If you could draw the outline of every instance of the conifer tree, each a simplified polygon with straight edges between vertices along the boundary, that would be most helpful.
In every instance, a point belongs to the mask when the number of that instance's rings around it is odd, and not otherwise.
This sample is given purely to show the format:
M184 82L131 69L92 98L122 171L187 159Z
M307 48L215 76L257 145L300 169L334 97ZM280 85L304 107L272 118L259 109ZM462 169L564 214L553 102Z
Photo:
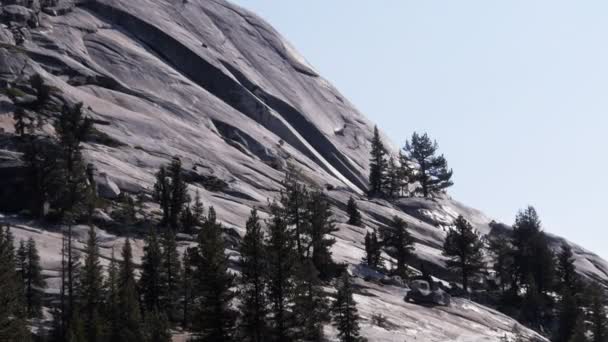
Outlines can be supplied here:
M307 207L307 216L309 219L309 237L310 245L306 249L307 253L307 257L310 257L316 269L320 272L320 276L324 279L330 275L334 264L331 254L331 248L336 241L330 235L338 230L335 226L329 201L326 196L322 191L313 191L310 195Z
M504 294L508 286L512 286L515 280L515 278L512 272L514 260L513 259L513 247L509 238L503 235L497 235L499 236L489 238L488 248L492 261L492 268L496 278L499 282L501 292Z
M58 334L62 339L82 340L84 337L82 322L78 314L78 299L80 291L80 275L81 269L80 256L73 246L73 239L72 225L70 224L63 230L62 241L62 250L60 300L60 309L61 319L60 330Z
M569 342L575 334L581 313L578 304L577 298L568 290L561 295L558 310L557 332L554 340L557 342Z
M579 315L579 317L576 323L573 334L572 335L568 342L588 342L588 340L586 334L587 331L583 317L583 315Z
M369 185L370 183L368 194L372 197L383 196L383 186L385 181L387 165L386 155L387 153L380 136L377 126L374 126L374 135L372 141L370 163Z
M484 266L482 249L483 244L479 236L474 230L470 223L461 215L454 221L454 228L449 231L444 242L443 249L443 255L449 258L446 263L448 269L457 270L460 274L464 291L468 291L468 281L470 277L480 272Z
M294 227L295 232L294 237L296 240L296 248L300 259L306 258L306 247L309 242L308 238L310 229L308 215L306 206L309 200L309 193L307 187L301 181L301 171L297 169L293 166L289 165L283 182L284 190L281 194L280 201L286 213L287 224Z
M206 222L198 237L198 254L196 260L196 278L197 292L200 297L195 313L194 321L195 341L224 342L233 340L234 327L236 315L230 307L234 294L231 289L235 278L228 272L228 259L226 255L222 234L222 225L216 221L214 208L210 207Z
M122 260L118 272L118 316L117 339L113 342L122 342L139 341L143 340L143 336L141 326L141 317L137 291L137 285L135 279L135 266L133 262L132 250L129 238L127 238L122 249Z
M241 272L239 297L241 302L240 309L242 315L241 334L247 341L256 342L263 342L268 333L268 328L266 323L268 312L267 308L268 302L266 291L266 286L265 275L267 271L267 262L264 253L264 236L257 212L254 208L246 224L246 233L240 246L241 258Z
M15 133L16 133L18 137L22 138L25 136L28 126L27 122L28 118L24 109L20 107L18 107L14 110L13 117L14 121L15 121L14 125Z
M388 198L393 199L399 196L401 185L400 172L400 168L395 161L394 157L389 157L388 160L384 182L384 193Z
M144 337L143 342L171 342L172 338L170 330L169 322L165 314L156 310L150 311L144 311L144 324L143 331Z
M168 174L165 166L161 166L159 170L156 174L156 181L154 185L154 189L153 194L154 200L159 203L162 211L162 215L161 225L168 225L169 223L170 208L171 202L171 188Z
M194 203L192 208L192 212L194 217L195 225L198 226L202 225L202 223L204 219L204 208L200 195L200 193L197 189L195 193Z
M605 303L605 293L603 288L598 284L592 284L590 290L590 303L588 315L589 315L590 327L592 334L591 342L605 342L608 338L608 324L606 316Z
M557 258L557 289L560 296L560 300L558 308L558 325L557 334L555 340L558 342L569 342L571 338L575 335L578 322L582 313L580 309L581 304L580 297L581 288L579 280L575 270L573 253L569 245L563 242Z
M180 216L185 204L189 202L190 199L187 190L187 185L184 180L181 160L175 156L167 169L171 182L171 198L170 205L169 225L175 231L177 231Z
M18 275L16 274L14 243L13 238L8 226L4 227L0 224L0 326L0 341L30 341L31 337L26 321L26 313L23 309L23 297Z
M99 342L103 340L103 321L101 313L103 302L103 272L99 257L99 251L96 230L91 226L89 232L87 243L85 251L84 264L81 274L82 303L81 308L83 314L82 316L87 342Z
M82 111L82 102L72 106L65 105L62 110L61 114L55 125L55 129L59 140L59 145L62 150L62 159L63 167L66 171L65 185L63 188L63 196L59 197L60 201L59 205L63 214L70 212L73 218L77 217L86 209L82 206L86 203L86 197L89 192L85 167L82 157L82 148L81 144L90 132L92 127L92 121L89 117L84 117Z
M36 73L29 78L29 83L32 88L36 91L36 100L32 109L37 110L41 110L47 104L50 99L51 93L51 88L44 80L40 74Z
M405 153L400 149L398 158L399 162L398 173L399 196L409 196L409 186L413 182L414 171L411 166L410 167L411 162Z
M57 146L46 139L34 137L30 137L25 145L23 153L23 159L27 169L26 175L31 192L31 212L35 217L40 218L46 215L45 208L45 203L58 203L57 196L61 194L61 188L64 184L64 170L58 161L61 155L61 153Z
M191 314L194 304L194 271L196 256L196 249L192 247L186 249L183 256L183 267L181 287L182 291L182 328L187 330L190 326L191 320Z
M375 230L370 233L369 230L366 234L365 239L365 248L366 254L365 261L368 266L375 269L379 267L381 256L381 245L377 237L376 231Z
M266 244L266 252L268 263L268 269L267 273L268 281L268 294L271 310L270 320L272 330L271 335L273 340L280 341L287 341L291 338L292 318L290 309L293 303L293 293L294 289L293 276L294 268L298 259L298 255L294 243L294 233L288 226L285 211L278 204L274 203L270 207L271 217L268 226L269 233Z
M411 141L407 141L404 150L408 159L417 166L417 170L412 179L417 182L418 186L414 191L425 198L434 197L454 184L451 180L452 174L452 170L448 170L447 166L447 162L443 155L436 156L438 147L437 143L432 141L427 134L421 135L415 132L412 136Z
M162 254L162 260L161 264L162 268L162 286L164 289L164 301L160 302L166 311L168 319L173 322L177 320L179 310L176 304L177 304L179 298L180 292L181 266L177 249L177 245L175 233L171 230L167 230L163 235L161 240Z
M323 323L329 320L329 308L327 300L321 286L321 282L318 276L319 273L310 259L307 259L297 265L295 275L294 302L294 316L297 322L299 322L295 340L308 341L323 341L324 337L323 330Z
M120 315L121 311L120 302L120 286L119 271L116 259L115 258L114 249L112 249L110 263L108 267L107 278L104 287L105 296L104 301L104 317L107 323L107 330L104 335L106 341L120 341L121 318Z
M414 241L407 228L407 223L395 215L390 227L381 230L382 238L382 242L393 254L397 263L397 274L403 277L407 276L406 260L410 257L414 247L413 248Z
M549 246L548 240L541 228L541 223L536 211L533 207L529 207L517 214L513 232L512 242L514 249L514 272L518 278L520 284L529 284L528 280L533 279L537 288L540 293L545 293L552 288L555 267L553 253Z
M336 299L332 306L332 311L333 325L338 329L338 337L341 342L362 342L365 340L360 336L359 317L355 301L353 298L353 290L350 276L346 270L338 281Z
M348 224L356 226L361 226L362 224L362 218L356 202L352 196L351 196L348 201L346 211L349 216Z
M581 290L580 280L576 272L574 263L575 259L570 246L564 242L557 257L556 273L558 278L557 281L557 287L560 293L564 294L569 293L573 295L579 294Z
M162 253L155 228L151 230L145 241L144 252L142 259L142 272L139 281L139 288L141 293L142 303L145 311L157 315L160 311L166 308L161 304L161 300L166 297L166 288L164 288L163 280Z

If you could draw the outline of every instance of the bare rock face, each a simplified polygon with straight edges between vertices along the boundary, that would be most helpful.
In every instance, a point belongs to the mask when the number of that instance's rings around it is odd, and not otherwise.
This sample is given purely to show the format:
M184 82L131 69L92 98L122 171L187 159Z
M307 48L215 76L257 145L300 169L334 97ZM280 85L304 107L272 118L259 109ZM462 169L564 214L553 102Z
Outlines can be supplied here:
M85 112L97 122L98 137L85 144L85 157L98 171L96 179L100 196L112 199L124 194L151 193L154 173L175 156L182 160L191 195L198 190L206 207L214 206L220 219L235 235L242 234L251 208L258 207L263 217L268 199L276 198L288 162L301 169L306 180L315 186L326 190L335 205L335 219L346 223L346 202L353 195L361 209L365 228L340 223L333 252L337 261L357 266L363 255L363 241L367 229L386 226L395 214L407 222L416 241L416 266L422 264L435 274L448 277L440 250L445 234L444 227L462 214L482 233L490 234L492 220L476 210L449 199L436 200L404 199L394 203L366 198L369 151L374 126L325 79L273 28L254 14L223 0L97 0L93 1L45 0L39 2L40 14L31 8L37 0L2 1L2 19L28 23L28 15L36 14L41 26L13 30L6 21L0 28L0 83L5 89L38 72L56 91L57 101L70 103L83 102ZM361 286L369 286L370 296L357 296L361 311L367 318L375 314L376 307L386 307L400 332L363 329L374 333L373 338L398 341L415 336L426 341L499 339L516 324L513 320L489 309L467 302L457 303L459 308L440 311L412 306L403 302L402 290L397 287L384 288L359 281ZM578 246L574 246L578 269L588 277L608 281L608 263ZM53 233L18 224L17 235L51 240L57 238ZM12 106L1 105L0 124L10 121ZM417 331L419 321L426 321L433 330ZM55 250L48 249L43 260L56 260ZM112 221L106 212L96 212L99 221ZM0 161L0 172L12 173L11 166ZM0 141L0 150L12 154L13 149ZM120 237L107 238L106 252ZM46 267L53 270L57 263L47 262ZM11 209L0 204L0 212Z

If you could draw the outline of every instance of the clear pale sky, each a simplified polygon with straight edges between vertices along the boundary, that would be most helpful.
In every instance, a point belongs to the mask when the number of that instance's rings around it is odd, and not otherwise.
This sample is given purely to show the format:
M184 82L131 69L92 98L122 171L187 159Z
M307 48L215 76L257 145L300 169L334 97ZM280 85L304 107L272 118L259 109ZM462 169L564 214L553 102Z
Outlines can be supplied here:
M296 1L262 0L232 0L264 17L295 46L318 71L334 85L400 146L413 131L427 132L436 139L454 171L455 186L449 191L453 197L503 222L512 223L518 210L530 204L535 206L542 218L545 230L565 237L607 258L608 224L606 220L608 182L608 1L517 0L472 0L450 1L426 0L318 0Z

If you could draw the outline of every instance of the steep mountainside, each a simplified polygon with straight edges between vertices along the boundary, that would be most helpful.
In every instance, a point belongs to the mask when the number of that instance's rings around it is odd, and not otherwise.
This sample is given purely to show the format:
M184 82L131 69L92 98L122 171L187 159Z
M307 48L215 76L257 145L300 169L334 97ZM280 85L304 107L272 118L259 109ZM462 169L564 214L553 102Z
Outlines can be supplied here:
M368 162L373 124L359 112L271 27L257 16L223 0L118 0L60 1L41 12L28 9L19 16L13 13L21 5L32 1L4 0L0 33L0 85L19 81L39 72L46 81L57 89L57 96L70 103L83 102L87 114L96 120L96 129L106 134L107 139L86 143L86 160L95 165L98 180L109 198L121 192L131 194L150 193L157 168L178 155L186 167L190 191L200 190L205 206L214 206L225 225L242 235L245 221L252 206L265 210L268 199L276 198L287 162L299 166L309 182L326 190L335 205L335 216L338 222L346 222L345 206L350 195L357 197L366 228L384 226L395 214L408 222L416 240L416 257L439 276L447 278L440 250L446 227L461 213L481 232L487 234L509 226L489 224L492 220L479 212L451 199L436 200L402 199L394 203L366 198ZM376 341L402 341L414 337L422 341L494 341L518 327L514 320L482 306L463 300L446 309L421 307L403 302L403 289L392 286L382 287L359 278L357 299L364 319L363 333ZM9 138L13 131L12 114L14 107L5 95L0 97L0 157L1 211L10 209L11 195L10 184L19 174L19 156ZM51 286L50 291L56 290L59 244L58 227L44 227L7 214L3 218L15 224L17 238L33 236L44 251L43 264ZM363 239L366 229L340 224L334 254L337 260L350 263L354 274L364 274L358 266L363 254ZM608 282L608 263L581 247L573 246L580 272L589 277ZM370 320L373 313L384 313L394 325L390 330L372 325ZM104 234L103 254L108 256L111 247L120 245L121 237ZM150 202L145 204L151 211L159 208ZM15 22L23 22L29 29L19 28ZM191 243L183 236L182 248ZM52 126L46 125L43 129L52 134ZM534 334L520 327L522 334ZM141 255L141 240L136 243ZM111 220L104 212L99 216Z

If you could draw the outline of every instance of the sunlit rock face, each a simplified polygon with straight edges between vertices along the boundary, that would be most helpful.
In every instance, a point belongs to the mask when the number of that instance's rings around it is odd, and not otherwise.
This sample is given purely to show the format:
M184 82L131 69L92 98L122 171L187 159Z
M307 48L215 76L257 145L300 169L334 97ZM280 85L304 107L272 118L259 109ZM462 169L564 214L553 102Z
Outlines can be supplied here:
M206 207L214 206L223 224L242 236L246 219L253 206L264 212L269 199L276 198L288 163L302 170L304 180L326 191L333 203L339 230L335 235L334 259L349 264L362 290L357 296L364 322L364 335L375 341L401 341L415 337L425 341L494 341L518 328L526 335L534 335L506 316L468 301L457 300L451 309L421 307L403 302L403 288L366 282L358 265L362 257L365 231L387 225L395 215L406 220L416 241L416 257L412 267L423 265L440 277L450 280L440 251L446 228L459 215L465 216L483 235L510 227L493 224L483 213L448 198L434 200L404 199L392 203L382 200L369 200L365 196L373 124L316 71L280 34L256 15L223 0L59 0L31 1L3 0L0 21L0 86L22 82L37 72L56 90L53 100L58 104L83 102L86 114L94 119L101 138L90 140L85 146L85 157L94 167L99 194L110 200L124 194L150 193L157 168L178 156L183 162L190 192L199 191ZM16 201L7 201L11 186L17 192L21 165L12 139L14 106L5 93L0 95L0 175L8 175L0 179L2 212L12 211ZM14 216L10 219L18 238L34 237L39 243L50 292L56 291L60 242L56 227L48 229ZM608 279L608 263L578 246L573 246L580 273L602 281ZM364 227L347 226L345 210L349 196L355 197L363 215ZM108 258L112 247L120 247L123 232L103 233L102 254ZM394 326L389 329L373 326L370 316L383 312ZM135 255L141 257L142 240L134 241ZM96 212L98 218L107 222L113 220L106 212ZM43 133L53 135L52 124L42 126ZM152 213L159 208L149 201L144 207ZM26 91L18 100L32 101ZM184 236L181 249L192 243ZM85 242L85 226L78 238ZM336 333L328 326L328 335Z

